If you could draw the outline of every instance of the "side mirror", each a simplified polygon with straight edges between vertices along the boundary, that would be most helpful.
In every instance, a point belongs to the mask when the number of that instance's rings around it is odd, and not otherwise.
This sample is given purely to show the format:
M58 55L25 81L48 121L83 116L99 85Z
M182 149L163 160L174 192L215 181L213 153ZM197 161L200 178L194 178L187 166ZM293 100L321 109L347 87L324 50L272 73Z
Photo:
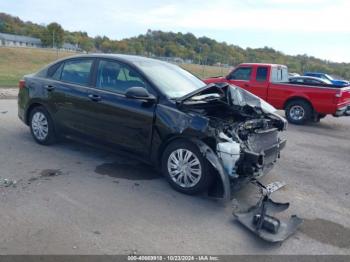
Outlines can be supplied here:
M143 87L131 87L126 90L125 95L128 98L135 99L144 100L152 102L156 100L156 97L151 94Z

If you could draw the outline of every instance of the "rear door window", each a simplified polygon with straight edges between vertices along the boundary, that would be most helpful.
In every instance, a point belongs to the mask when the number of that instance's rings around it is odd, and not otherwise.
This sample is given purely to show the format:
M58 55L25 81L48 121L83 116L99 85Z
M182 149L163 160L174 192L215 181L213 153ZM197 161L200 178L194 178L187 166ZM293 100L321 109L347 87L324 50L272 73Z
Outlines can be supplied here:
M93 59L76 59L78 60L73 60L65 62L62 70L61 77L61 81L63 81L81 85L88 85L90 80L90 76L91 68L93 63Z
M271 82L288 82L288 71L287 67L281 66L275 66L271 68L272 72L271 73Z
M304 83L304 80L300 78L293 78L289 80L291 81L289 82L296 83Z
M257 70L256 77L256 81L265 81L267 80L268 68L266 67L258 67Z
M59 67L60 67L61 63L56 63L58 64L55 64L51 66L47 69L47 76L50 77L54 74Z
M250 80L251 73L252 71L251 67L242 67L237 69L232 72L230 76L230 80Z
M309 84L321 84L321 82L317 80L313 79L304 79L304 83Z
M63 69L63 65L65 64L61 63L60 66L59 64L57 68L56 66L56 70L52 72L52 75L51 73L50 78L54 79L55 80L60 80L61 78L62 71Z

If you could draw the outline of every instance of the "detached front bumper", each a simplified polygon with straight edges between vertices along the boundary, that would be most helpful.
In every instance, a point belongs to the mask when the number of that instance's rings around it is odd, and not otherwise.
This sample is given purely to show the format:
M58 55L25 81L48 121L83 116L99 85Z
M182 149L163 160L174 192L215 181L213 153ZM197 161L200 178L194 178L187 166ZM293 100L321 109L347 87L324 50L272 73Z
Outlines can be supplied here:
M346 116L350 116L350 105L348 105L337 109L336 113L333 115L336 117Z

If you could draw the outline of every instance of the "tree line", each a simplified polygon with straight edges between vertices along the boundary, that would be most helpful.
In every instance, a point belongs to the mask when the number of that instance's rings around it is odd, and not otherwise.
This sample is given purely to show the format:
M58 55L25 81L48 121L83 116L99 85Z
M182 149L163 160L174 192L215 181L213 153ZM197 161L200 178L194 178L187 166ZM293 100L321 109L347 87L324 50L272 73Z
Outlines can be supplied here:
M268 47L258 48L248 48L244 49L236 45L220 42L207 37L197 37L191 33L179 33L149 30L144 34L134 37L118 40L114 40L104 36L90 37L86 32L80 31L72 32L65 30L57 23L52 23L48 25L40 25L30 22L24 22L19 18L4 13L0 13L0 32L14 34L29 36L40 38L44 46L51 47L61 47L66 42L76 45L81 49L87 52L121 53L147 56L154 57L173 57L180 58L186 61L199 64L212 65L216 64L232 66L245 62L258 62L284 64L288 66L290 72L295 72L302 73L306 71L319 71L350 79L350 63L337 63L316 58L305 54L293 56L285 54L281 52Z

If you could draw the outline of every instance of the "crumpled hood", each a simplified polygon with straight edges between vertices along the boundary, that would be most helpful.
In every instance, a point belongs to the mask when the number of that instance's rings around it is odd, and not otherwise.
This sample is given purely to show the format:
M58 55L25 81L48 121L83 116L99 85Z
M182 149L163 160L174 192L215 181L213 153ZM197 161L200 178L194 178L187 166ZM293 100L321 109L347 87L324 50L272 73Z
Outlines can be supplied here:
M221 94L225 96L233 105L240 106L242 107L247 105L255 108L256 107L261 109L267 113L273 113L277 111L274 107L266 102L260 98L245 90L239 87L227 84L228 83L211 83L201 88L187 94L186 95L176 99L177 102L182 103L186 101L193 99L191 98L212 94L210 93L217 94Z
M281 120L283 128L280 129L285 129L287 125L287 121L282 117L276 113L277 109L262 99L247 91L239 87L227 84L228 83L211 83L184 96L176 99L176 103L183 104L189 101L195 101L200 102L202 98L204 102L204 99L212 94L214 98L215 94L218 99L225 100L229 106L239 108L243 108L247 106L251 107L256 111L260 111L264 113L264 114L273 115L275 119Z
M247 91L239 87L230 85L228 88L229 93L231 98L234 105L242 106L246 106L247 105L255 108L259 108L266 113L274 113L278 110L277 109L262 99Z

